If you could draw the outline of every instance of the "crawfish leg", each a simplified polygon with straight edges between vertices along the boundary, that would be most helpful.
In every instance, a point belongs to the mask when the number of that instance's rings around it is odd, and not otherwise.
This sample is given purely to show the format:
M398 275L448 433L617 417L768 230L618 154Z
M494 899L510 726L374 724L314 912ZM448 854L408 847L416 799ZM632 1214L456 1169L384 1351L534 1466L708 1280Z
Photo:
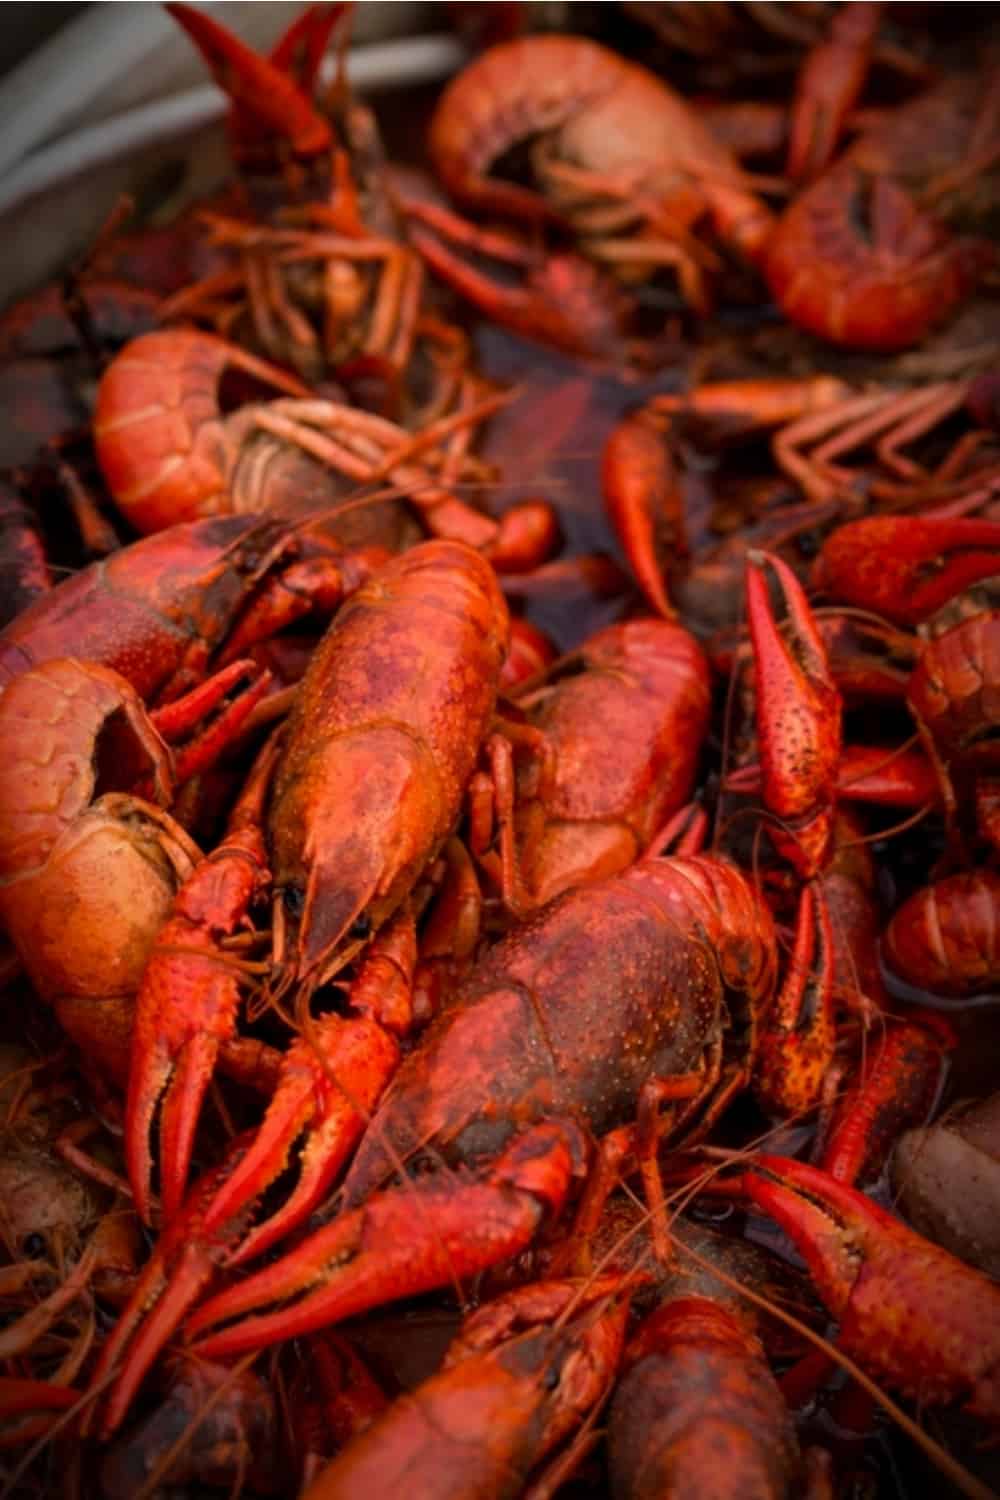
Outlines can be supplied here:
M490 736L485 749L490 771L477 773L470 784L470 839L472 851L499 886L505 906L515 917L523 917L529 905L523 886L515 843L514 810L516 790L512 748L509 740L499 733Z
M903 456L899 450L905 445L914 441L963 406L967 389L966 382L954 382L942 387L932 386L925 393L925 404L910 416L894 425L875 445L876 456L880 464L905 480L920 480L927 477L926 470L914 461ZM966 433L967 438L978 435Z
M102 514L94 498L73 465L59 453L57 444L51 444L55 451L55 468L74 519L85 554L90 558L103 558L118 550L121 545L121 541L110 521Z
M383 272L379 278L365 346L365 353L385 356L395 363L390 351L395 341L394 335L405 336L402 348L408 352L407 343L411 346L416 321L411 315L408 330L400 327L408 281L413 280L413 268L418 267L418 279L422 279L417 259L412 252L400 246L386 255Z
M702 1071L668 1078L648 1080L640 1091L636 1123L610 1132L602 1138L597 1157L578 1208L572 1231L566 1238L562 1252L556 1257L554 1274L563 1274L565 1258L578 1259L581 1246L586 1247L596 1232L606 1202L624 1174L636 1168L640 1172L651 1218L651 1230L657 1255L665 1265L671 1260L671 1253L666 1232L666 1206L656 1153L662 1135L680 1124L688 1112L661 1114L661 1105L689 1103L705 1096L707 1075Z
M416 1025L426 1024L440 1009L442 990L473 958L482 923L482 895L475 868L465 845L453 836L443 850L444 872L441 883L434 895L430 912L422 930L419 959L413 982L413 1020Z
M841 485L849 480L849 472L833 467L826 459L820 460L812 445L829 434L856 430L852 424L862 422L873 413L879 414L893 398L891 393L879 391L872 394L849 398L833 407L806 415L780 430L772 440L772 450L777 466L799 485L809 499L820 502L835 498Z
M213 709L220 709L215 718L203 726L195 738L175 752L174 767L176 783L183 784L210 767L233 741L271 684L271 673L267 670L258 673L256 664L246 658L221 669L205 682L188 693L152 713L151 718L158 732L171 744L194 724L200 724ZM237 696L225 701L234 690Z

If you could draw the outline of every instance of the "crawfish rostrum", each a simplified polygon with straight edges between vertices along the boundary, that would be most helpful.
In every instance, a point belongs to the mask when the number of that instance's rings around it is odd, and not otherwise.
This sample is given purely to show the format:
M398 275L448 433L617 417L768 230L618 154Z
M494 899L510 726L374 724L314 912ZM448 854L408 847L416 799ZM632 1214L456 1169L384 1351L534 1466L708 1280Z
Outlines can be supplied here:
M0 315L0 401L7 404L0 652L0 1484L10 1496L305 1495L311 1500L734 1497L991 1495L1000 1480L997 1090L1000 959L1000 322L994 290L1000 79L987 8L868 4L448 6L471 55L437 95L365 108L348 88L350 5L307 5L265 57L191 5L165 6L228 97L229 181L167 225L123 227L120 209L65 276Z

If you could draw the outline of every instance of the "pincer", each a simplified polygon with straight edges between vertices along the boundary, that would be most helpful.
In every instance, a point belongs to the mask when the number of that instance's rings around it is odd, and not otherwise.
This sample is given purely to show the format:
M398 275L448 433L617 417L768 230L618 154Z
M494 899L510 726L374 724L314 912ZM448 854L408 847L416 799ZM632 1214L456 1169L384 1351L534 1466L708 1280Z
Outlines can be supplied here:
M436 1175L375 1194L364 1206L344 1214L315 1233L279 1262L208 1300L189 1319L188 1332L200 1354L228 1356L325 1327L385 1302L446 1286L517 1254L531 1242L543 1221L559 1212L571 1187L583 1174L590 1155L585 1136L572 1122L556 1121L529 1128L488 1167L471 1179ZM231 1321L247 1313L254 1314L241 1322Z
M754 670L764 802L776 820L769 833L775 845L805 879L820 871L829 853L835 810L837 773L841 749L841 698L830 672L824 646L800 584L786 564L774 554L752 552L748 555L746 578L748 616L754 651ZM783 607L784 631L778 626L768 593L767 569L777 583Z
M958 1403L993 1427L1000 1419L1000 1287L950 1254L925 1239L861 1193L838 1182L821 1170L789 1159L761 1155L743 1177L743 1188L755 1206L781 1224L807 1262L817 1291L840 1326L839 1345L869 1373L925 1405Z
M331 126L288 73L279 51L279 60L263 58L210 16L184 3L169 3L164 6L197 47L231 102L229 128L237 157L245 156L253 145L259 146L263 131L271 138L275 156L282 149L304 162L328 155L335 142ZM311 7L314 31L316 12L327 11L321 34L311 40L313 73L321 57L325 35L337 20L340 6Z
M827 538L813 568L813 584L825 594L852 605L875 612L898 625L918 625L957 594L1000 570L1000 522L985 520L923 516L873 516L841 525Z

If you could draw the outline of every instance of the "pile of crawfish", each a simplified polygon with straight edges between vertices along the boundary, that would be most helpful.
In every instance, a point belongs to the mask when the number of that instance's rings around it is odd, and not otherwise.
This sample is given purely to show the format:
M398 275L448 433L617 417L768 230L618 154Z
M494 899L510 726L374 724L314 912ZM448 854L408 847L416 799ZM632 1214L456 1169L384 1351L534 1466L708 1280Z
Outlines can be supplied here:
M0 1495L118 1499L239 1493L313 1500L874 1496L993 1495L1000 1410L1000 1048L1000 337L991 215L1000 196L1000 71L977 6L679 4L451 7L471 60L440 92L374 119L345 82L345 6L310 5L265 58L194 7L167 5L226 93L233 181L165 225L127 228L119 211L68 274L1 316L0 953Z

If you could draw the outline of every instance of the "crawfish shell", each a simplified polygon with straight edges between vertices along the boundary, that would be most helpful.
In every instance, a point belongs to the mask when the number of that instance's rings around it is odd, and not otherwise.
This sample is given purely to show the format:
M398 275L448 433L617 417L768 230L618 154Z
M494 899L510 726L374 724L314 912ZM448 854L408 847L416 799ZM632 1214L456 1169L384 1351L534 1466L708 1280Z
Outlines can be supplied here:
M378 928L400 904L452 829L494 709L499 673L509 643L507 610L490 565L468 547L453 542L429 542L389 563L348 601L315 652L291 715L269 814L269 831L276 888L297 893L289 908L293 919L299 905L298 972L331 973L357 950L338 946L363 912L366 930Z
M682 1074L696 1067L726 1021L726 992L719 953L682 876L711 862L675 860L634 867L622 876L564 895L493 948L459 990L454 1002L406 1061L368 1130L345 1186L348 1200L355 1203L426 1145L453 1162L499 1152L516 1130L554 1114L581 1118L598 1135L634 1117L639 1089L649 1078ZM770 983L768 928L748 943L745 991Z

